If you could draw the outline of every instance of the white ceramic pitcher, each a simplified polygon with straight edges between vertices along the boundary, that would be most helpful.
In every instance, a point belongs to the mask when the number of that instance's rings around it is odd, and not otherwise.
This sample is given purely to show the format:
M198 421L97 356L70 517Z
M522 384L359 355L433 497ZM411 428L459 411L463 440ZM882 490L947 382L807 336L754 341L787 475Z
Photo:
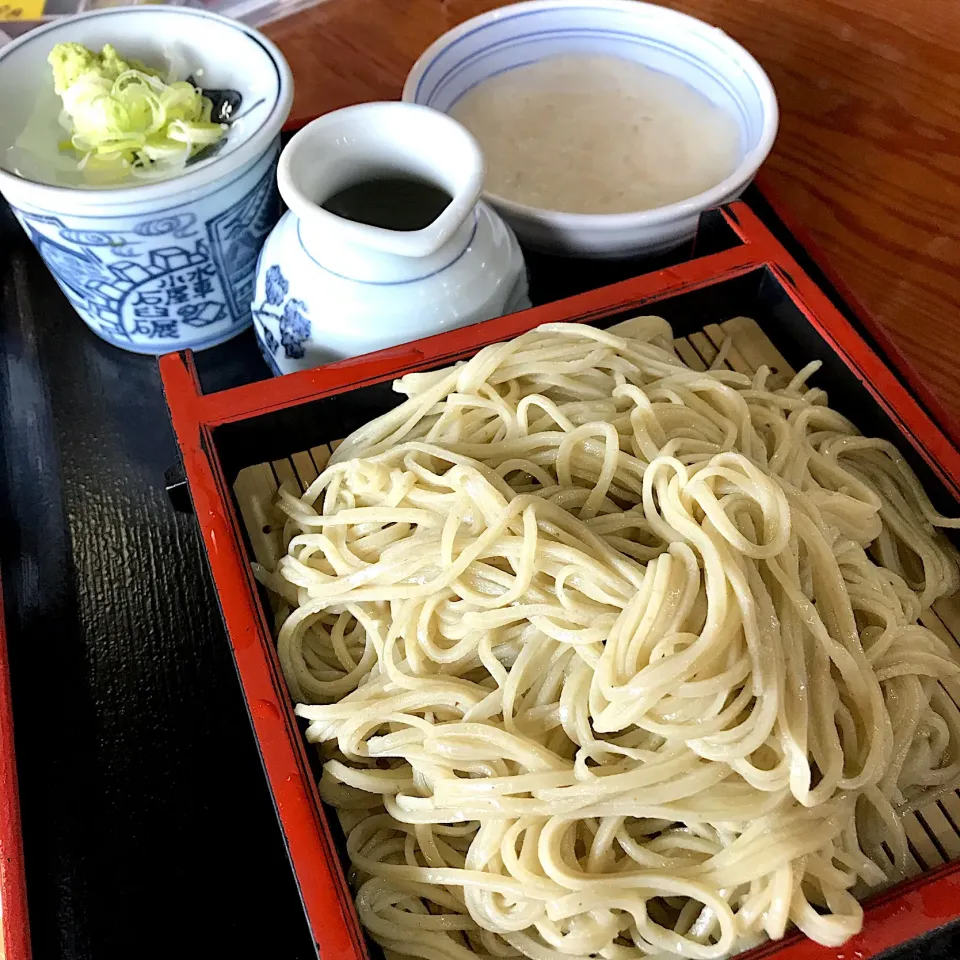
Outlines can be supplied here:
M478 143L460 124L445 115L418 105L393 102L365 104L339 110L315 120L294 136L281 155L278 170L279 190L289 209L265 243L259 263L253 307L254 324L262 352L276 375L324 364L528 308L526 269L516 238L499 216L480 199L485 166ZM435 220L419 230L397 230L368 225L336 215L321 206L350 185L385 177L414 179L443 189L452 199Z

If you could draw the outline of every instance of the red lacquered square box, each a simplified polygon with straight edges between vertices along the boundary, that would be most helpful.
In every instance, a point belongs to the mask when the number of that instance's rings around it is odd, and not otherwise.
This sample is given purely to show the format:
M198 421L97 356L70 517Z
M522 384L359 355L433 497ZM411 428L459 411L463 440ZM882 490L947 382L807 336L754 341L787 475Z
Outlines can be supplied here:
M747 372L765 362L781 378L816 358L824 364L813 382L829 390L831 405L844 412L867 434L886 437L899 445L941 511L956 513L960 489L960 452L935 418L929 397L884 358L892 353L875 330L867 333L814 283L746 205L738 203L705 217L693 260L512 315L326 367L206 394L190 352L167 355L159 365L194 505L257 741L312 933L322 960L358 960L368 954L345 877L339 830L320 803L315 784L317 769L301 735L276 657L269 601L254 581L250 563L270 547L270 499L281 481L307 485L323 466L331 444L400 401L390 382L406 373L437 368L468 357L487 344L513 337L545 322L581 322L605 326L642 313L660 314L672 323L681 356L692 366L711 364L723 339L732 340L726 363ZM798 935L755 949L748 956L801 960L864 960L960 916L960 795L954 793L910 816L907 826L915 877L867 902L864 931L842 948L824 948ZM929 614L929 627L960 639L960 601L939 602Z

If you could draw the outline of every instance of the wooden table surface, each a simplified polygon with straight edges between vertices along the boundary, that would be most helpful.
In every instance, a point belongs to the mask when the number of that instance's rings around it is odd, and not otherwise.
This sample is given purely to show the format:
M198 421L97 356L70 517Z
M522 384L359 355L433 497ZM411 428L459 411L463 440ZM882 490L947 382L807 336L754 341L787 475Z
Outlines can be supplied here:
M667 4L716 24L748 48L767 70L778 93L782 113L780 133L762 179L794 221L801 223L845 294L884 328L956 424L960 424L960 97L960 0L668 0ZM410 65L429 43L456 23L503 3L496 0L327 0L322 5L267 28L291 62L296 82L295 117L306 117L362 100L397 98Z

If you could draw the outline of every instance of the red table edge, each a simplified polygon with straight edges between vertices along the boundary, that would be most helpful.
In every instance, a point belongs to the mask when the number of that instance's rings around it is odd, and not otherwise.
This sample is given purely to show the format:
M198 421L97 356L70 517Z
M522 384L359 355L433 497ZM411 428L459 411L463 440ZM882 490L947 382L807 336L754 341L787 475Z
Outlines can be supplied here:
M906 434L955 496L960 492L960 453L921 405L744 204L736 202L723 213L745 245L555 303L350 360L204 396L189 350L167 355L160 360L161 375L196 510L262 756L311 927L328 960L354 960L365 955L341 869L331 870L332 842L299 734L279 670L270 627L265 623L248 563L243 560L242 535L211 435L215 427L426 367L565 315L582 320L616 312L619 304L662 298L766 266L774 272L800 310ZM960 916L960 863L950 863L867 901L864 931L841 948L826 948L797 935L744 954L754 960L775 955L780 960L865 960L880 951L930 931Z
M24 859L14 738L9 659L5 628L2 585L0 585L0 947L2 960L30 960L31 948Z

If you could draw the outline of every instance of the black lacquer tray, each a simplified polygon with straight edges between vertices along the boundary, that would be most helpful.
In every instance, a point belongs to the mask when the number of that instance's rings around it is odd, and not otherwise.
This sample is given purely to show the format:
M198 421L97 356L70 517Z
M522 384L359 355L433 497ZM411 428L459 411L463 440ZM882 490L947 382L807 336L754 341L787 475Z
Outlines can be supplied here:
M192 515L176 510L166 487L177 493L177 451L154 359L124 353L97 339L75 315L7 208L0 202L0 541L33 956L40 960L125 960L136 958L311 958L315 954L270 798ZM530 257L533 296L540 303L666 266L691 255L687 248L657 262L599 265ZM269 376L250 332L197 358L204 389L215 390ZM960 957L960 935L949 928L888 956ZM755 190L747 199L782 239L791 239Z

